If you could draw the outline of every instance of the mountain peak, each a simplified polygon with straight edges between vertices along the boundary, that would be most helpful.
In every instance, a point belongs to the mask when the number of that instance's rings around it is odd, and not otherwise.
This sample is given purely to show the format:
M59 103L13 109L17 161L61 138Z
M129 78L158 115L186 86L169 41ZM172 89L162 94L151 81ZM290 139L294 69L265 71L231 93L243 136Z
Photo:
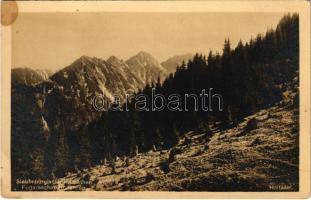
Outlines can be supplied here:
M95 64L101 63L104 61L101 59L96 57L92 57L84 55L80 57L76 60L75 60L71 66L76 66L77 64L81 65L82 63L82 65Z
M142 65L144 67L149 66L157 67L161 67L157 60L149 53L148 53L144 51L140 51L134 56L130 58L126 61L130 66L133 65Z
M76 60L79 61L89 61L93 59L89 56L83 55L81 57Z
M129 58L127 62L131 62L135 61L133 62L139 61L137 62L143 63L150 65L155 65L155 66L159 65L158 61L151 54L145 51L139 51L138 53L130 58Z
M113 61L117 61L121 59L119 59L115 56L110 56L107 61L110 61L108 60Z
M145 51L142 50L136 54L136 56L141 57L151 57L153 56L149 53Z
M135 74L139 74L138 75L144 82L145 83L152 83L156 82L158 77L160 76L163 81L167 75L166 71L154 57L150 54L144 51L140 51L140 52L126 61L127 64Z
M117 66L121 64L122 64L122 60L118 58L115 56L110 56L107 60L107 62L113 65L117 65Z

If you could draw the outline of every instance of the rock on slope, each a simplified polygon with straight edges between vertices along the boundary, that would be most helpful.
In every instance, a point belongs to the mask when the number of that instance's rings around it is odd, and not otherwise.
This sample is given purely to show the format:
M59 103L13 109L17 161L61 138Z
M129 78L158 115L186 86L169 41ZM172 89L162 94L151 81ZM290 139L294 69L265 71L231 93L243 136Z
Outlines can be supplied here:
M159 191L298 191L299 134L298 125L298 108L293 108L292 104L294 95L290 93L287 100L274 107L264 109L249 117L232 129L222 130L214 129L211 137L207 138L205 133L188 132L185 136L191 139L190 143L185 143L185 137L181 138L178 144L169 151L151 151L131 158L127 161L118 160L113 164L101 165L73 174L69 174L65 177L58 180L58 190L133 190L138 191L142 190ZM257 122L249 127L250 121ZM172 160L170 151L175 152Z

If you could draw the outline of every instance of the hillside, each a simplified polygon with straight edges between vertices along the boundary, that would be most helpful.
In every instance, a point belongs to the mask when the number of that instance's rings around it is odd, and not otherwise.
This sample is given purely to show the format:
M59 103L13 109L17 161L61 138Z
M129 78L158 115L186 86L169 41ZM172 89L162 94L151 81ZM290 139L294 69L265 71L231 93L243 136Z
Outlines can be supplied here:
M103 164L74 173L68 173L67 176L58 180L59 190L96 190L100 191L124 190L181 191L263 191L270 190L275 191L298 190L298 155L299 149L298 110L295 98L296 93L288 90L284 94L285 100L270 108L264 109L248 117L231 129L221 130L214 127L211 132L198 132L190 131L180 138L178 144L168 150L158 150L140 154L131 158L117 159L116 164L111 163ZM252 124L255 120L257 125Z

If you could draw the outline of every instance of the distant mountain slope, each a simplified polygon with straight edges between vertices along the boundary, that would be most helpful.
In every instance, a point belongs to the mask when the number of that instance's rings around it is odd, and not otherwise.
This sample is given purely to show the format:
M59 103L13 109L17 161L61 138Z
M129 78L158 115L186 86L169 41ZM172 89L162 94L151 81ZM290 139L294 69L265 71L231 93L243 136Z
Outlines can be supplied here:
M163 68L157 60L150 54L146 52L142 51L136 55L128 59L126 62L130 67L132 72L138 75L144 82L146 84L156 83L158 76L163 81L167 75L167 70Z
M177 66L182 64L183 60L186 64L188 60L192 59L194 55L189 53L188 54L178 55L172 57L161 63L162 66L170 73L174 73L176 70Z
M49 75L48 75L41 70L35 70L28 68L15 68L11 70L11 81L13 85L19 84L28 85L34 85L39 83L47 79L48 79Z
M47 69L38 69L35 71L41 75L41 76L45 78L45 80L49 78L49 77L53 75L53 72L51 70Z

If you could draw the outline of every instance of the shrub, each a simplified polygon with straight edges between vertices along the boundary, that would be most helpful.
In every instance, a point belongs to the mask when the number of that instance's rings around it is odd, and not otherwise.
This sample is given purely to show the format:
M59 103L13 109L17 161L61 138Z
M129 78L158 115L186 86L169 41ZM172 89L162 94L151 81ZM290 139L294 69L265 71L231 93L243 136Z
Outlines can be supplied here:
M160 169L166 174L167 172L168 174L170 170L169 165L169 161L167 160L165 160L160 163Z
M293 107L299 107L299 96L297 93L294 97L292 104Z
M244 129L245 132L248 132L253 130L257 128L258 120L255 118L253 118L249 120L246 125Z

